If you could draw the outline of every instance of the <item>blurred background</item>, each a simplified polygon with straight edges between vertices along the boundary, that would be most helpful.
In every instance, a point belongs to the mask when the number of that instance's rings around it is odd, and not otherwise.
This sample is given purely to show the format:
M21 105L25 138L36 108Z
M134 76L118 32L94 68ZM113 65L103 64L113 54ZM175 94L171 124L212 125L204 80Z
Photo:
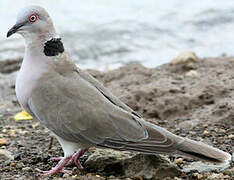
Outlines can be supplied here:
M8 30L15 23L17 14L20 8L29 5L40 5L46 8L49 12L55 24L57 31L62 38L66 49L70 54L75 62L82 68L93 68L101 70L105 70L107 66L111 69L115 68L124 64L139 62L148 67L154 67L169 61L181 52L187 50L192 50L200 57L216 57L225 54L228 56L234 56L234 5L233 0L198 0L194 1L182 0L118 0L114 1L106 0L48 0L0 0L0 59L23 57L24 48L23 40L18 34L9 39L6 39L6 34Z

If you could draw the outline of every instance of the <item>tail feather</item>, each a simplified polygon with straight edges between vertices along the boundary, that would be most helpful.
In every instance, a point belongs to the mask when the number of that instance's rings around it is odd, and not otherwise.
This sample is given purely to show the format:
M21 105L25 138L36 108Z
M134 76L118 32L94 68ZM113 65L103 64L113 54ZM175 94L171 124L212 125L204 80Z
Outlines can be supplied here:
M184 139L181 143L178 143L177 150L176 154L177 153L181 155L187 156L201 160L210 162L215 163L221 163L226 162L231 160L231 155L225 152L213 147L208 145L201 142L198 142L185 138Z
M139 152L147 154L176 154L193 158L214 163L225 163L231 160L231 155L227 153L216 148L210 146L206 144L185 138L173 134L165 129L147 122L145 122L145 125L148 135L147 139L142 139L138 141L131 141L115 139L109 139L103 142L103 144L99 144L99 146L112 148L117 150L132 151Z

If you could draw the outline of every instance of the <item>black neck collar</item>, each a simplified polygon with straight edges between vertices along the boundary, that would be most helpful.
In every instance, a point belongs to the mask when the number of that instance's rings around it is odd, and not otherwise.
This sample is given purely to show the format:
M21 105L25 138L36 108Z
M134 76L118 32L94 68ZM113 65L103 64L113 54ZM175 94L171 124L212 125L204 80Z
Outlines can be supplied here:
M61 40L61 38L52 38L52 39L46 42L45 41L44 48L44 54L47 56L56 56L60 53L63 53L64 52L64 48L63 44Z

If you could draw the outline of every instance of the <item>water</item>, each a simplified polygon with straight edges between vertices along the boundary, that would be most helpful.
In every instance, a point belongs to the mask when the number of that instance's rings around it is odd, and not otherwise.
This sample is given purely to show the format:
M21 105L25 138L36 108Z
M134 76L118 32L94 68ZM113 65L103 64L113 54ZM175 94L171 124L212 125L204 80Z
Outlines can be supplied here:
M76 63L83 68L105 69L106 67L113 68L132 62L139 62L148 67L154 67L169 61L181 51L190 50L195 51L199 57L215 57L225 53L229 56L234 55L234 4L233 0L198 0L194 1L180 0L127 0L120 0L116 1L104 0L78 0L49 0L22 0L18 1L12 0L0 0L0 57L10 56L14 57L23 54L23 41L19 36L15 35L13 39L6 39L6 32L15 22L17 13L21 7L34 4L40 5L46 8L54 21L56 29L63 39L66 48L72 56Z

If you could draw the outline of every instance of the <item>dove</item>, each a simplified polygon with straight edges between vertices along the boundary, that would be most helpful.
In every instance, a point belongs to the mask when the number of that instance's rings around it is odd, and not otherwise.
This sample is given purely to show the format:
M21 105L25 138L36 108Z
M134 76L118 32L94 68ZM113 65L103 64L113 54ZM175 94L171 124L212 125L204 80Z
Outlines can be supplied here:
M52 175L61 171L65 171L64 166L70 163L75 163L79 170L83 168L78 159L91 147L108 148L123 151L127 151L138 152L146 154L166 154L171 155L175 154L189 157L213 163L226 163L231 161L231 155L223 151L200 142L181 137L170 132L163 128L146 121L139 115L115 96L99 82L87 72L76 66L66 52L61 38L56 32L53 22L46 10L39 6L29 6L21 9L17 17L16 24L7 32L7 38L16 33L21 34L25 41L25 53L23 61L16 80L16 96L21 106L32 116L38 120L51 131L61 145L64 153L64 157L53 158L59 160L58 164L50 170L45 171L37 169L40 172L48 175Z

